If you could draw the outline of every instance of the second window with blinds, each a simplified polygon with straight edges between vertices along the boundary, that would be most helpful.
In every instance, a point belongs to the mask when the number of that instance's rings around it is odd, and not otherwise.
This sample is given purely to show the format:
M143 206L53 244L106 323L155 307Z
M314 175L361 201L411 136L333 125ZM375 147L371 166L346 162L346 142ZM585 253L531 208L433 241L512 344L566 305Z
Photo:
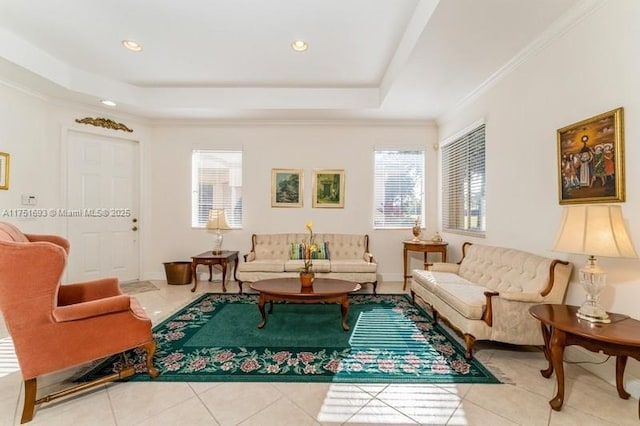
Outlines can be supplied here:
M242 228L242 151L222 150L192 150L192 227L201 228L206 226L210 209L224 209L230 228Z
M374 229L385 229L411 228L418 219L420 227L424 227L424 213L425 209L424 196L424 171L425 157L424 150L385 150L381 149L375 151L374 182Z
M474 126L472 130L444 145L442 149L442 211L443 231L461 233L484 237L486 228L485 171L485 124Z

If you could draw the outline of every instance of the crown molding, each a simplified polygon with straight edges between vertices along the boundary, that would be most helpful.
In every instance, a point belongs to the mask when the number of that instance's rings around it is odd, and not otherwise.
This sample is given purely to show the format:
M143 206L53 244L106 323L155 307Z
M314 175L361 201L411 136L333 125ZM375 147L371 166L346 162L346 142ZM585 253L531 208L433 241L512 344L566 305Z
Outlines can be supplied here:
M448 111L436 119L438 123L446 122L463 108L477 100L478 98L536 55L553 43L587 17L605 5L609 0L584 0L565 13L537 38L523 49L456 104Z

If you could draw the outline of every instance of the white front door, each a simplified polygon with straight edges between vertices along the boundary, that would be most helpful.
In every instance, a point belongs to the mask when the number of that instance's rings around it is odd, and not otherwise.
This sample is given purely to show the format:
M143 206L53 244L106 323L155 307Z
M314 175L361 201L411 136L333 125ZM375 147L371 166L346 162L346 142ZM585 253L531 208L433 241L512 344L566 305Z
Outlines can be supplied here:
M67 282L73 282L108 277L117 277L121 282L137 280L139 276L138 219L139 204L138 143L134 141L70 130L67 134L67 206L63 213L67 215L67 223L68 235L71 246L67 267Z

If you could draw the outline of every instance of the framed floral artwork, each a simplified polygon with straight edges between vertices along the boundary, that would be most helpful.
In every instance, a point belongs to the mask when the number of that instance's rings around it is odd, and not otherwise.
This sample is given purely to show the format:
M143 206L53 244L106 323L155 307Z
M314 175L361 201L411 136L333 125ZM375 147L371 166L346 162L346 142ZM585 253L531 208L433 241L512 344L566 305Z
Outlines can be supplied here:
M303 207L303 174L301 169L272 169L272 174L271 181L272 185L271 192L271 207Z
M0 190L8 190L9 186L9 175L10 155L7 153L0 152Z
M559 200L560 204L612 202L625 202L623 107L615 109L567 126L557 130L558 156L558 174Z
M312 207L317 208L344 208L345 194L345 175L344 170L323 170L317 169L313 171L313 188Z

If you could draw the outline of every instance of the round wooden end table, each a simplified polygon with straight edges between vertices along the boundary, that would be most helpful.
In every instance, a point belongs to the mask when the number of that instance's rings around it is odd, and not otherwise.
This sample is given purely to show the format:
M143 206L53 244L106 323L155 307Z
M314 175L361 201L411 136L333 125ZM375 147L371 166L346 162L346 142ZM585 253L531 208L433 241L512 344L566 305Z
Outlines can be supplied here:
M563 365L564 347L572 345L578 345L594 352L601 352L616 357L616 386L620 398L628 399L630 395L624 388L623 377L628 357L640 360L640 321L631 318L622 314L609 313L611 323L596 323L581 319L576 316L579 307L575 306L558 304L544 304L534 306L529 309L531 315L540 321L545 344L544 351L549 366L540 372L545 378L549 378L555 369L557 382L557 394L548 402L554 410L559 411L563 405L564 397L564 374ZM638 415L640 419L640 402Z

